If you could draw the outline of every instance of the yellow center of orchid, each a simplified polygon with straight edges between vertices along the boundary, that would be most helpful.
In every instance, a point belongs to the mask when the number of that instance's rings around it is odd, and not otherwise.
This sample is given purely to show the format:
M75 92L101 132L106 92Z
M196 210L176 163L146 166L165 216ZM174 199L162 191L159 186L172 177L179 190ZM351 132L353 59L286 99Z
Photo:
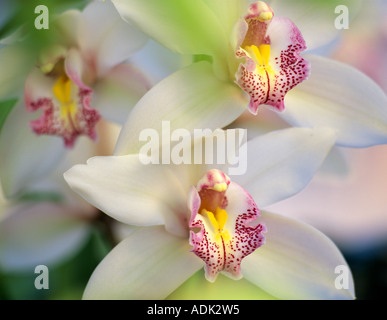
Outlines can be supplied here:
M215 213L209 211L205 209L202 209L201 214L206 217L208 217L209 220L211 224L214 229L216 237L218 241L222 238L225 241L229 241L231 238L229 233L224 227L227 220L227 214L226 210L218 208L217 206Z
M267 68L269 67L270 49L270 45L266 44L263 44L258 47L254 45L248 46L245 47L245 50L248 54L251 59L253 59L256 64L257 67L262 67Z
M53 87L53 92L55 96L60 102L60 107L61 117L67 120L69 116L73 118L77 110L76 104L72 98L72 81L65 75L63 75L58 78Z
M271 88L274 88L275 82L276 74L273 68L269 63L271 49L269 44L263 44L258 47L254 45L244 47L244 49L249 57L254 61L256 65L255 72L262 79L263 83L266 83L266 96L265 101L268 100Z
M231 239L230 235L228 231L224 229L225 224L227 220L227 214L226 210L216 207L215 212L213 212L205 208L200 211L201 215L208 218L214 230L216 237L218 241L222 239L225 241L229 241ZM218 183L213 186L208 188L217 192L222 192L226 191L228 187L227 183L223 182L222 183Z

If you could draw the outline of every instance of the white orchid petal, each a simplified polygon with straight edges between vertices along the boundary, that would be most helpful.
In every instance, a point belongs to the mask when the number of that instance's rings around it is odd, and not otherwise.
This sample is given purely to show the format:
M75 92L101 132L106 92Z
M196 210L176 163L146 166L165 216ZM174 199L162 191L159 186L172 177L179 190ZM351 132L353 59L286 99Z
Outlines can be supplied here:
M110 70L94 87L94 92L92 100L92 106L100 112L103 118L123 125L124 120L128 117L130 111L138 101L147 91L151 86L146 77L136 68L132 65L128 64L120 64Z
M115 155L137 153L142 144L139 140L139 134L143 129L152 128L161 129L161 121L170 121L170 127L171 131L182 128L189 130L206 128L213 129L227 125L237 118L244 110L248 102L247 98L239 88L231 83L222 81L215 77L210 63L205 62L198 62L178 71L160 82L145 94L133 110L123 128L116 146Z
M91 89L85 85L84 77L86 76L87 71L86 65L84 61L80 51L78 49L72 48L68 52L64 62L65 66L65 70L67 75L78 87L86 89ZM47 76L41 75L47 78Z
M78 43L85 58L90 58L95 59L98 75L101 76L112 67L127 60L132 54L145 45L147 38L142 32L124 22L110 1L103 2L93 1L82 11L82 19L79 26Z
M343 5L347 7L351 19L355 16L361 4L362 0L340 0L320 1L298 0L286 1L288 0L272 0L271 4L276 16L284 16L289 18L295 23L302 33L307 45L308 49L313 49L326 44L335 39L342 30L335 25L336 18L340 23L342 20L340 16L343 12L339 9L336 14L336 8Z
M174 175L167 166L157 165L145 165L140 162L138 155L95 157L88 160L87 165L76 165L64 174L65 179L72 189L78 193L87 201L107 214L124 223L135 225L162 225L172 215L173 209L181 207L185 208L185 191Z
M20 100L9 114L2 129L0 137L0 174L3 190L6 197L14 196L33 183L38 181L42 176L50 172L57 164L63 156L65 150L63 146L63 142L59 137L47 136L37 136L30 128L29 122L34 119L37 115L28 113L25 107L23 100Z
M243 186L253 197L259 208L261 208L291 196L303 189L309 182L318 168L322 163L334 143L335 133L333 130L326 128L317 128L313 129L303 128L291 128L273 132L253 139L247 142L247 174L233 176L233 181Z
M14 210L0 224L0 265L3 270L14 271L31 271L38 265L45 265L49 266L68 258L75 253L84 245L89 233L87 224L79 219L75 218L76 213L73 208L47 203L22 205L18 207L10 207L6 210Z
M284 299L354 299L354 285L350 270L344 258L338 249L330 239L312 227L292 219L269 213L263 212L260 221L266 225L267 229L265 245L246 258L242 264L242 272L244 277L272 295Z
M333 159L337 168L326 168L325 162L309 185L301 192L295 196L267 208L268 210L276 212L308 222L330 236L342 248L354 253L361 253L385 241L387 232L387 221L386 216L387 200L385 196L387 176L386 166L387 156L387 145L361 149L337 148L336 152L342 157Z
M96 299L164 299L192 275L202 267L202 262L191 252L187 239L173 236L169 234L161 227L139 228L133 232L110 252L94 271L85 290L83 299L87 300Z
M319 126L329 127L338 131L337 144L352 147L364 147L387 143L387 97L380 87L369 78L356 69L339 62L317 56L307 55L306 59L311 62L311 73L310 78L291 90L285 98L285 111L280 115L293 125L310 127Z
M28 109L30 109L32 103L42 98L47 98L53 100L55 96L52 89L55 83L55 78L47 77L37 68L33 68L25 79L24 92L25 103Z

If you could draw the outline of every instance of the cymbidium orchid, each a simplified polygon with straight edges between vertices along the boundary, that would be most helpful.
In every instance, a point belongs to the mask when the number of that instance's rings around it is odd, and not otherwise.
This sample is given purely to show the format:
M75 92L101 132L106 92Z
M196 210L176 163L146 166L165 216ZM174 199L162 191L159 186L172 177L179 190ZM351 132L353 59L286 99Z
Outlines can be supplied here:
M15 195L30 182L48 172L62 158L65 151L72 148L80 136L87 136L95 142L98 137L95 125L102 119L122 124L122 119L126 118L131 108L150 87L148 80L137 68L126 62L129 57L146 43L147 37L139 31L122 21L112 4L108 2L93 1L81 12L77 10L69 10L50 20L50 29L44 31L47 39L40 44L38 40L35 46L39 48L35 56L26 52L30 48L22 42L17 41L0 49L0 62L2 70L0 80L2 84L0 99L18 98L1 129L0 144L1 165L0 172L4 191L7 197Z
M119 156L97 157L89 159L86 165L76 165L63 175L71 188L92 204L117 220L132 227L130 234L110 252L93 273L84 294L84 299L164 299L204 265L206 279L215 283L219 272L233 279L245 278L272 295L280 298L291 299L326 299L354 297L352 278L347 289L339 290L335 289L335 266L347 264L339 251L329 239L315 229L300 222L263 211L264 207L295 194L307 184L335 141L335 134L332 130L322 128L314 129L292 128L261 136L248 142L247 174L229 177L227 173L229 165L202 164L191 165L157 164L143 165L138 153ZM183 144L194 150L199 140L184 140ZM228 137L226 131L216 131L216 136ZM257 195L253 200L251 193Z
M134 24L151 37L169 49L184 55L192 55L194 63L176 72L163 80L144 96L134 109L136 116L129 120L124 133L129 139L116 146L116 154L123 154L134 151L128 146L133 146L139 130L136 123L147 120L150 125L158 125L161 120L171 120L171 128L193 129L197 118L211 119L211 123L202 123L206 127L223 127L237 118L248 105L252 113L256 114L260 106L268 106L280 112L281 116L294 125L306 127L329 126L338 132L337 141L339 145L363 147L387 142L387 97L375 83L359 71L339 62L309 54L300 55L308 46L296 24L286 17L276 17L276 10L261 0L249 5L249 1L185 0L150 1L130 0L111 0L123 18ZM167 110L168 118L160 119L159 109ZM274 5L281 7L281 1L276 1Z

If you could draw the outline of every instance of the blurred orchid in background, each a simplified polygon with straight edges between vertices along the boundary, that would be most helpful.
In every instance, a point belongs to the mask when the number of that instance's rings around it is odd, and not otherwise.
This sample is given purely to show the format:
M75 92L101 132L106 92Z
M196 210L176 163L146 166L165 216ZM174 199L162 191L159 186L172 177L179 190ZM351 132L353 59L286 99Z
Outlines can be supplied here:
M1 42L0 63L3 71L0 77L0 181L3 189L0 210L0 274L5 280L0 282L0 296L9 289L9 296L23 297L24 288L7 282L15 275L29 274L38 265L43 264L53 269L69 261L88 245L97 241L100 233L109 232L106 222L97 210L72 192L63 180L63 172L76 163L82 162L94 155L111 154L120 128L109 121L121 123L136 102L151 86L146 77L134 66L125 62L134 52L145 45L147 38L140 32L129 26L121 20L111 3L93 1L83 11L69 10L57 16L50 16L50 29L42 32L42 37L22 28ZM15 10L21 10L15 2L9 6ZM84 135L88 135L95 140L92 144ZM96 115L94 123L90 114Z
M43 176L59 162L65 152L63 145L68 148L73 147L76 139L81 135L87 135L93 140L97 140L96 124L101 118L119 123L126 118L131 108L150 87L150 83L142 73L134 66L125 62L134 52L144 46L147 39L143 34L121 21L113 6L109 3L95 2L90 3L83 11L69 10L58 16L51 24L48 37L42 48L38 47L36 57L27 52L28 47L23 45L27 40L15 42L0 49L0 61L2 70L1 83L1 99L18 98L1 111L9 113L1 129L0 144L1 165L0 169L3 191L7 197L13 196L33 181ZM64 143L59 141L54 136L63 137ZM41 116L35 111L42 110Z
M112 125L102 122L98 124L99 130L102 134L100 141L95 144L90 144L85 137L82 137L75 147L57 165L55 170L24 191L20 196L11 200L1 199L0 215L0 271L7 273L30 273L38 265L44 265L52 269L76 256L90 240L96 230L104 232L110 232L107 225L101 226L101 213L69 189L62 176L63 172L75 164L82 162L96 154L111 154L119 129Z

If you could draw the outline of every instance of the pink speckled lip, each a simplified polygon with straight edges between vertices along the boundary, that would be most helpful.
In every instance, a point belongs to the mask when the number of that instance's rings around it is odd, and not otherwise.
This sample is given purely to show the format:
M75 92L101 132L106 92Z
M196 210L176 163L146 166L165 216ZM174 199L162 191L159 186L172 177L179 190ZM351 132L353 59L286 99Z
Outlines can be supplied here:
M267 231L263 224L257 224L253 226L247 225L251 222L257 219L260 215L259 210L251 196L240 186L236 183L230 182L224 192L217 192L220 197L212 197L216 204L212 203L212 210L215 211L214 207L220 208L226 210L227 214L227 220L222 230L216 230L208 218L202 213L203 206L202 200L208 203L210 199L202 199L202 192L207 190L204 187L199 191L192 186L189 196L189 206L191 213L191 217L189 223L189 227L194 230L190 230L190 243L193 247L192 252L205 262L205 273L206 279L212 282L215 281L219 272L224 273L230 277L236 279L242 278L241 265L242 259L253 252L264 244L265 239L262 233ZM214 172L218 171L220 177L222 172L216 170L212 170L203 177L213 176ZM205 192L206 198L209 196Z
M240 59L244 58L245 62L240 65L235 75L235 82L250 96L249 109L251 113L257 114L259 105L269 105L280 111L285 110L284 100L286 93L298 84L305 80L309 76L310 64L299 54L306 49L306 44L299 30L292 21L287 18L281 17L274 17L262 22L258 17L263 13L258 10L252 10L250 7L249 14L245 16L245 20L238 21L239 24L246 24L247 27L239 26L239 30L246 30L237 36L242 37L236 41L240 46L236 51L236 57ZM246 50L251 46L255 46L258 48L262 45L269 45L271 53L269 58L268 65L258 65ZM272 10L268 7L268 12L272 13Z
M61 136L64 141L65 147L69 148L73 147L76 139L81 135L86 135L95 141L97 137L95 127L101 117L98 111L92 108L90 104L93 90L82 82L80 64L74 62L74 53L71 49L64 61L65 67L63 71L65 75L71 82L71 97L75 106L76 111L72 114L69 113L63 114L61 103L57 98L53 92L53 88L58 78L56 75L49 74L45 74L38 69L32 71L26 81L25 90L25 95L26 109L31 112L39 110L43 110L42 115L37 119L30 122L30 126L33 132L39 135L43 134Z

